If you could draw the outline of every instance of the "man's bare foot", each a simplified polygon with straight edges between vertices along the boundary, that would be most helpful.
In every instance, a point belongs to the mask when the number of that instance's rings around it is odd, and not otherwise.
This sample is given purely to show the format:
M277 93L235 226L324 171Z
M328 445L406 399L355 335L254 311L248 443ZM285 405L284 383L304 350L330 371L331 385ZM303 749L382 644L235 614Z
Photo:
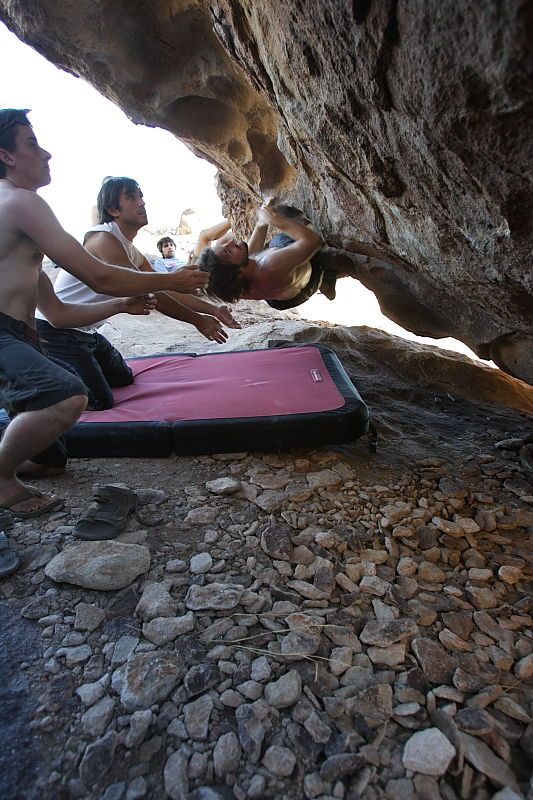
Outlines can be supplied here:
M320 287L320 291L328 300L333 301L336 296L336 285L337 275L333 272L327 269L324 273L322 281Z
M26 486L16 479L13 479L0 482L0 508L8 509L16 516L22 518L30 518L39 516L61 505L62 500L55 495L43 494L33 487Z
M357 264L361 261L361 256L353 256L344 251L333 248L323 247L314 257L326 272L336 273L336 278L350 277L357 278L358 274ZM363 260L368 263L368 257L364 256Z
M60 475L64 473L66 469L66 466L56 467L48 466L40 464L27 460L17 469L17 475L21 477L51 477Z

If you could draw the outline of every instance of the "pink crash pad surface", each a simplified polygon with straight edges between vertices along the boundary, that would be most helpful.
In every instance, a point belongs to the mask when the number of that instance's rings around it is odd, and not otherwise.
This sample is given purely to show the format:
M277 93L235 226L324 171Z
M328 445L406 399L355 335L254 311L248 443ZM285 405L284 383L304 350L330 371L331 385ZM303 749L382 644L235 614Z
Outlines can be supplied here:
M136 378L132 386L114 389L115 405L111 410L84 413L79 422L110 423L244 418L312 413L335 410L342 407L345 401L329 374L319 350L311 346L291 348L224 353L197 357L181 355L158 356L129 361Z

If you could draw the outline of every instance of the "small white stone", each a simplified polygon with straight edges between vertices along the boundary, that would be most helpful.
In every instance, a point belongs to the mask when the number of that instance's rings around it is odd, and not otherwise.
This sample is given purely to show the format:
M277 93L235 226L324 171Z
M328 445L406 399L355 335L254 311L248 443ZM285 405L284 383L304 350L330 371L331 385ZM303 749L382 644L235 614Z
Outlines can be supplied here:
M523 579L523 575L522 570L518 567L506 566L504 565L499 568L498 573L499 578L504 582L512 585L518 582Z
M492 800L523 800L523 795L519 794L509 787L505 787L492 796Z
M351 647L345 646L333 648L330 655L329 668L334 675L340 675L352 666L353 651Z
M515 665L514 671L516 676L521 680L525 680L529 679L533 677L533 654L530 654L519 660Z
M413 702L406 703L400 704L394 707L394 716L405 717L417 714L421 707L419 703L413 701Z
M480 531L480 527L473 519L465 517L460 517L456 515L454 520L461 528L465 533L471 534L476 533Z
M307 480L311 488L315 489L320 488L326 488L338 485L342 480L341 476L337 473L328 469L317 472L311 473L307 475Z
M414 733L406 743L402 757L403 765L407 769L427 775L440 776L446 773L456 753L456 749L438 728L430 728Z
M412 505L402 501L397 501L392 504L381 507L380 511L386 520L382 520L382 524L387 520L387 524L384 527L394 526L407 516L412 511Z
M377 666L397 666L405 661L406 647L402 642L398 644L394 644L384 648L380 647L368 647L367 654L372 662Z
M471 568L468 573L469 579L472 580L485 581L489 580L493 577L493 573L491 569L475 568Z
M241 487L241 481L235 479L230 477L224 477L206 482L206 488L212 493L218 495L226 495L236 493Z
M234 772L238 768L241 754L241 747L238 738L232 731L221 736L218 740L213 753L213 762L216 775L220 776L224 776L228 773Z
M409 557L402 557L399 561L397 567L397 573L402 576L411 576L415 574L417 570L418 566L417 562L413 559Z
M266 656L261 656L252 661L251 667L251 676L252 680L257 681L267 680L271 675L272 671Z
M174 559L168 561L165 565L165 571L172 573L177 573L186 571L187 567L186 562L180 559Z
M209 553L204 552L196 555L191 558L189 568L192 574L200 574L208 572L211 568L213 564L213 559Z
M276 681L268 684L265 688L265 699L267 704L279 709L283 708L287 708L295 704L300 697L302 689L302 681L299 673L294 670L283 675Z
M360 591L364 593L376 596L384 596L390 584L377 576L364 576L359 585Z
M216 519L219 513L218 508L200 507L189 510L184 521L192 525L203 524L212 524Z
M283 777L286 777L292 774L296 763L296 758L292 752L287 748L276 746L272 746L267 749L263 758L263 764L272 774Z
M193 613L189 612L181 617L160 617L143 624L142 631L146 639L158 646L174 640L179 636L194 630L195 625L195 621Z
M372 602L373 609L377 620L382 621L390 621L399 617L399 613L396 607L388 605L376 597Z

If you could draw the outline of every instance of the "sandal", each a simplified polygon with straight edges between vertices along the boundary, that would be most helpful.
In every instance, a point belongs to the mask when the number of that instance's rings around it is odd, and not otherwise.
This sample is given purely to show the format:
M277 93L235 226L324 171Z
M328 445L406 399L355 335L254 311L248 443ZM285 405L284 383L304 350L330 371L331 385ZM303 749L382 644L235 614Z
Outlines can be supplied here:
M109 496L109 490L120 489L132 492L135 497L135 503L134 510L136 518L141 524L147 527L153 527L161 524L164 520L164 516L156 513L153 515L140 514L139 507L144 506L157 506L164 502L168 499L168 495L163 490L151 489L142 489L136 490L130 489L124 484L93 484L93 495L98 502L103 502L107 500Z
M16 571L20 565L20 558L17 551L11 548L11 540L7 537L3 531L0 531L0 577L8 577Z
M149 505L159 505L168 499L168 495L165 491L157 489L139 489L137 490L130 490L136 494L137 500L137 507ZM93 485L93 495L95 498L105 496L106 491L110 488L119 488L126 489L130 488L123 484L99 484L97 483Z
M123 531L129 514L136 509L137 501L135 492L130 489L109 485L98 487L94 493L96 504L92 504L82 515L76 524L73 531L74 535L82 540L95 541L113 539Z
M62 505L63 500L55 495L47 495L32 486L24 486L16 495L0 504L0 509L9 510L15 516L22 519L36 518ZM15 507L19 504L33 498L48 498L48 502L30 511L17 511Z

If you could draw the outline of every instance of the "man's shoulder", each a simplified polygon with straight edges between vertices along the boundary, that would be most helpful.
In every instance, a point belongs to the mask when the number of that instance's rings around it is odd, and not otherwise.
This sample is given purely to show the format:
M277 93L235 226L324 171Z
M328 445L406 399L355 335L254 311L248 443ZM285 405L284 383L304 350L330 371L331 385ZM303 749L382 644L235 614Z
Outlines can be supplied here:
M90 238L97 236L99 238L106 238L109 236L116 237L113 231L111 223L101 223L91 227L85 232L84 237L84 243Z
M8 231L17 236L27 236L31 239L31 234L37 226L49 228L53 213L46 201L31 190L13 187L12 191L6 190L2 191L0 197L0 225L3 231Z
M2 191L0 195L0 201L3 213L13 209L20 213L27 211L37 212L40 209L50 209L45 200L38 195L35 191L17 187L13 187L9 190Z
M110 232L102 231L98 231L88 230L84 235L84 243L90 239L93 240L112 241L110 240L120 241Z
M117 247L121 251L126 249L121 241L110 231L98 231L90 230L84 235L83 244L90 252L97 254L98 250L103 248L107 251L118 252Z

